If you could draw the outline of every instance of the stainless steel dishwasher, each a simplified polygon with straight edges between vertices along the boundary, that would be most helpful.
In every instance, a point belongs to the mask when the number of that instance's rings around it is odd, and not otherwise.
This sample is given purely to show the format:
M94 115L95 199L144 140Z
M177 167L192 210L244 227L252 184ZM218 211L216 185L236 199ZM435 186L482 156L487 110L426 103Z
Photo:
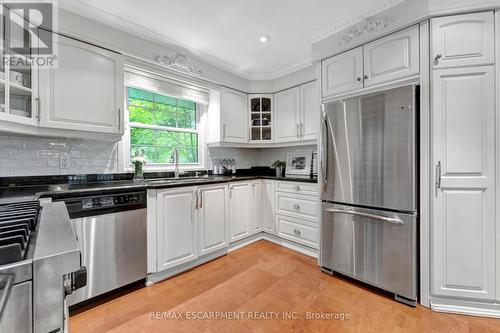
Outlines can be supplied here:
M88 282L86 287L79 289L67 298L69 306L73 305L145 278L147 273L146 195L144 191L124 192L110 194L56 199L55 201L64 201L66 205L82 256L82 265L87 266L88 276Z

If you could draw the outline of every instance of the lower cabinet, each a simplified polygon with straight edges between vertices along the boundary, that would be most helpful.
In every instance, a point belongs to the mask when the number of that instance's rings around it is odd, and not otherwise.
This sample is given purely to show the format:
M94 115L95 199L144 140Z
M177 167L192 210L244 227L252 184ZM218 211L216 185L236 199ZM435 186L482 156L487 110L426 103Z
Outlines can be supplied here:
M254 234L262 231L262 182L259 180L251 183L250 186L248 202L248 214L249 230L250 234Z
M244 238L250 236L249 215L249 205L250 183L246 182L242 183L238 183L230 184L229 186L230 228L230 241L233 242Z
M271 180L262 180L262 199L261 203L262 225L262 230L267 233L276 234L276 225L274 215L274 187L275 181Z
M179 265L198 258L198 216L196 204L197 187L180 187L182 188L158 190L156 202L157 232L157 270L159 271Z
M255 180L221 184L161 189L148 191L148 225L148 265L150 273L165 271L185 264L190 265L197 262L202 262L208 255L225 250L230 244L261 232L265 232L313 248L318 249L318 211L319 204L316 185L272 180Z
M160 271L175 267L194 260L200 257L222 249L228 246L229 242L227 185L212 185L200 187L184 187L158 190L156 196L155 207L148 206L148 214L155 209L156 217L156 270Z
M221 185L217 186L200 187L198 191L199 195L199 202L198 206L199 212L199 254L200 256L214 252L228 246L228 214L227 185Z

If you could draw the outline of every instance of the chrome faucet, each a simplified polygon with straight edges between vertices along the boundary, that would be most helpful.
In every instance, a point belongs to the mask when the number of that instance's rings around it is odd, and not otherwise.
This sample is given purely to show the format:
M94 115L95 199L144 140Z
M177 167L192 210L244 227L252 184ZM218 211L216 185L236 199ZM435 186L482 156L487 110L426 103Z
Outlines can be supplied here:
M172 151L170 159L170 163L175 163L175 167L174 176L175 178L179 178L179 173L180 175L179 168L179 153L177 148L174 148Z

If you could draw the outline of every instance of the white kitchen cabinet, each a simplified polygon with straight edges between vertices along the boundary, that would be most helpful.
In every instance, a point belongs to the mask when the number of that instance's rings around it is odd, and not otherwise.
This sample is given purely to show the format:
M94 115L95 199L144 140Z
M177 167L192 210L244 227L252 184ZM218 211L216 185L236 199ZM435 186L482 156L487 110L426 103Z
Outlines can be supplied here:
M320 107L318 89L316 81L314 81L300 86L300 115L299 119L300 135L300 140L313 140L318 138L320 113Z
M390 82L419 74L419 27L415 26L374 41L363 46L364 76L364 86L367 87L386 82Z
M323 98L354 90L363 88L363 53L362 46L322 61L322 94Z
M39 71L39 99L40 106L39 123L40 127L85 132L112 134L118 134L123 133L123 107L124 103L123 92L123 67L121 55L92 45L59 35L58 39L58 64L56 69Z
M274 214L274 186L275 182L272 180L262 180L262 202L261 206L262 214L262 227L263 231L272 234L276 234L276 228Z
M246 237L250 235L249 216L249 200L250 183L245 182L243 183L235 183L229 185L230 228L230 241L233 242Z
M249 230L250 234L254 234L262 231L262 212L261 208L262 204L262 182L260 180L251 182L249 191L248 208L248 212L249 218L248 216Z
M198 214L196 210L196 199L197 191L196 187L180 187L182 188L158 190L156 204L157 230L157 270L159 271L173 267L193 260L198 257Z
M225 142L240 143L248 143L247 110L247 94L238 91L225 88L221 88L221 126L222 130L221 137L222 135L221 141Z
M493 64L495 51L494 38L494 13L491 11L487 12L479 12L435 18L431 19L431 65L434 69L441 68L478 65Z
M493 300L495 296L495 102L494 66L481 66L480 67L458 68L434 70L432 74L432 131L435 192L432 197L431 244L432 254L431 265L431 294L435 296L446 296L464 299L474 299ZM475 43L464 38L461 44Z
M221 249L229 245L229 218L227 188L226 184L217 185L202 187L198 189L199 228L199 255L201 256Z
M297 141L301 138L299 134L300 128L300 87L296 87L279 92L274 95L275 111L275 123L274 127L275 133L275 142L290 142Z

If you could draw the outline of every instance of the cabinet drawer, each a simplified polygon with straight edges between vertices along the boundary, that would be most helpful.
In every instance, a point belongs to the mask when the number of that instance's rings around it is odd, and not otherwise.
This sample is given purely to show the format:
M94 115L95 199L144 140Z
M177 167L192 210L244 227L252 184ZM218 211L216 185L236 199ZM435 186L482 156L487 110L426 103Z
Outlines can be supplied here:
M286 193L277 193L276 196L277 209L276 213L288 215L293 216L299 218L305 218L309 219L318 220L319 210L319 203L317 197L298 195Z
M317 196L318 194L318 185L314 183L291 182L285 181L278 181L276 185L276 191L293 193L300 194L309 195L313 195Z
M277 216L277 222L279 231L278 234L280 237L317 249L318 247L318 229L314 227L302 225L295 220L285 217Z

